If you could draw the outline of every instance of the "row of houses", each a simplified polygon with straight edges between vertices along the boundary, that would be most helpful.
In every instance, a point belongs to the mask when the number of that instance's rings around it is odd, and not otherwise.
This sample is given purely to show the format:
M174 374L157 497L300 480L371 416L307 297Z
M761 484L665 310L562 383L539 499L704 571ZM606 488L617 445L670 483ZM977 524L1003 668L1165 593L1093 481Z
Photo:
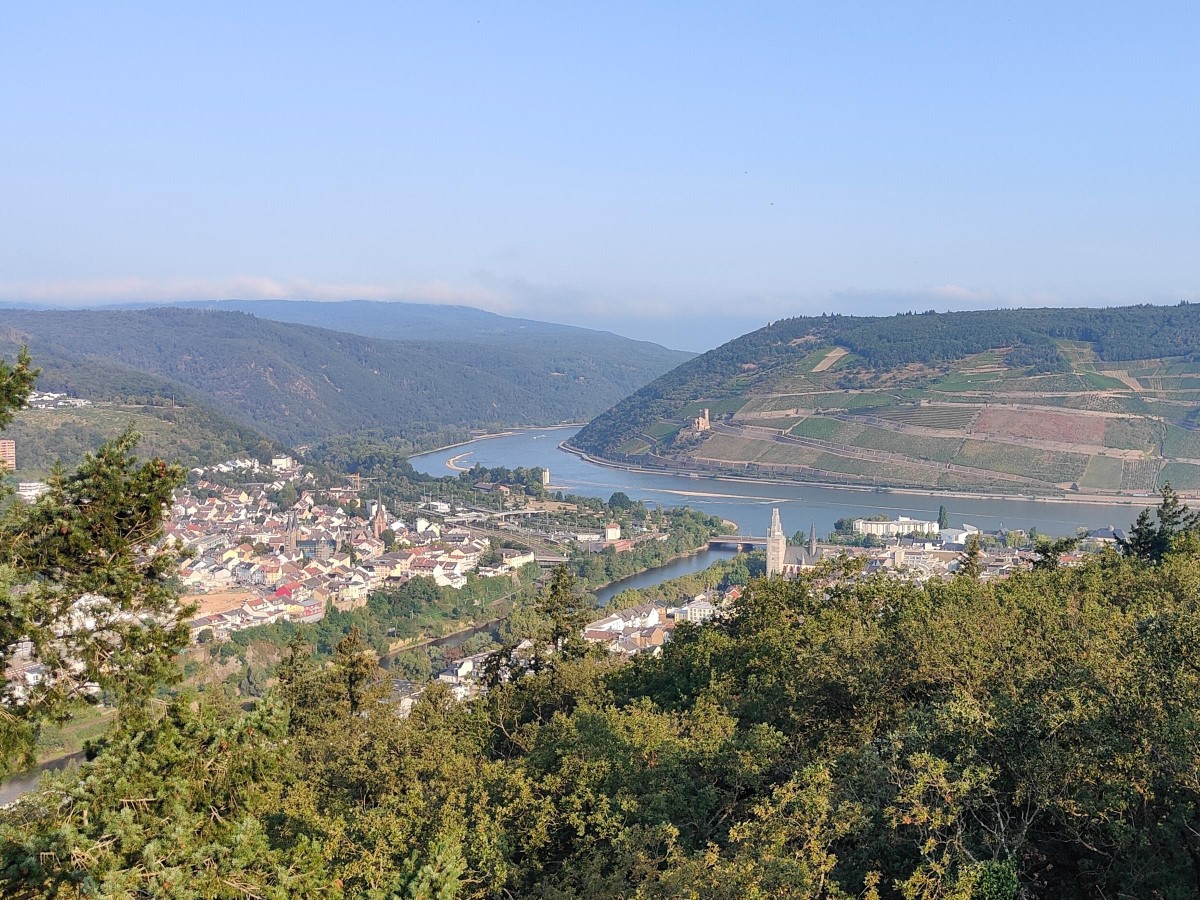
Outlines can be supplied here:
M586 625L583 631L583 638L591 643L604 645L612 652L630 656L642 654L658 655L676 627L681 622L700 624L718 616L723 608L741 596L741 589L735 587L724 594L706 593L699 594L684 604L675 607L660 603L649 603L617 610Z

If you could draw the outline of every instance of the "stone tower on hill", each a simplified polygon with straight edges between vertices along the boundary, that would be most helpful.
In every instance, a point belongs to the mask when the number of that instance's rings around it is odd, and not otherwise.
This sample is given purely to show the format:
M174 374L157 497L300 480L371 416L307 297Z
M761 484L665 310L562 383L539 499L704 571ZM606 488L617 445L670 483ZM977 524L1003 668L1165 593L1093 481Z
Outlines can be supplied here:
M766 575L770 577L783 574L786 549L786 537L781 524L778 508L773 508L771 523L767 536L766 557Z

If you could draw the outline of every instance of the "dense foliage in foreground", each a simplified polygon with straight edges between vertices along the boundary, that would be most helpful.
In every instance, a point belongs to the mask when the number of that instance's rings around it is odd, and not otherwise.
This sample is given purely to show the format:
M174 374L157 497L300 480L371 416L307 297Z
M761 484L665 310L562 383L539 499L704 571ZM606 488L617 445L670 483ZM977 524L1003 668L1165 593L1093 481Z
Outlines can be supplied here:
M904 897L909 898L1192 897L1200 890L1200 601L1200 541L1185 532L1161 558L1111 553L1073 569L1044 569L984 585L968 578L923 586L873 578L828 585L755 580L727 620L702 627L681 626L663 657L620 665L566 639L560 654L535 654L525 674L462 706L434 686L406 720L396 717L369 657L349 638L329 666L317 667L297 645L283 669L281 688L249 713L216 700L171 702L152 725L137 717L115 730L95 762L78 775L57 776L41 793L6 814L0 829L0 885L7 896L518 897ZM559 578L543 606L542 641L567 634L573 613Z

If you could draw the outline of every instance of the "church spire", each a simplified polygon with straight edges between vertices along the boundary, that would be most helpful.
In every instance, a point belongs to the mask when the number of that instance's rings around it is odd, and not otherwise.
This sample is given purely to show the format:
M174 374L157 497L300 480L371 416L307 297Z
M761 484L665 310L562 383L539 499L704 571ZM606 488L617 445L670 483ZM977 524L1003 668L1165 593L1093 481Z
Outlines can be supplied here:
M786 549L786 539L781 522L778 508L773 508L771 522L766 541L766 552L767 560L766 573L768 577L783 574Z
M377 500L373 523L373 534L376 539L382 539L383 532L387 529L388 525L380 491L377 495Z

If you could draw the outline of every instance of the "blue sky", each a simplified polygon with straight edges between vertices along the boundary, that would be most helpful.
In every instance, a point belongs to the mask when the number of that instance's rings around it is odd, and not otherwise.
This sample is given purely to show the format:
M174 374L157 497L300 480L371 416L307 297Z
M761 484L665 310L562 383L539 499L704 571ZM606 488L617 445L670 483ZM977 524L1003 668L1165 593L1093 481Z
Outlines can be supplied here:
M458 302L517 315L602 327L699 350L786 314L1200 300L1200 4L1009 3L613 4L8 4L0 22L0 300L77 303L238 297L357 298Z

